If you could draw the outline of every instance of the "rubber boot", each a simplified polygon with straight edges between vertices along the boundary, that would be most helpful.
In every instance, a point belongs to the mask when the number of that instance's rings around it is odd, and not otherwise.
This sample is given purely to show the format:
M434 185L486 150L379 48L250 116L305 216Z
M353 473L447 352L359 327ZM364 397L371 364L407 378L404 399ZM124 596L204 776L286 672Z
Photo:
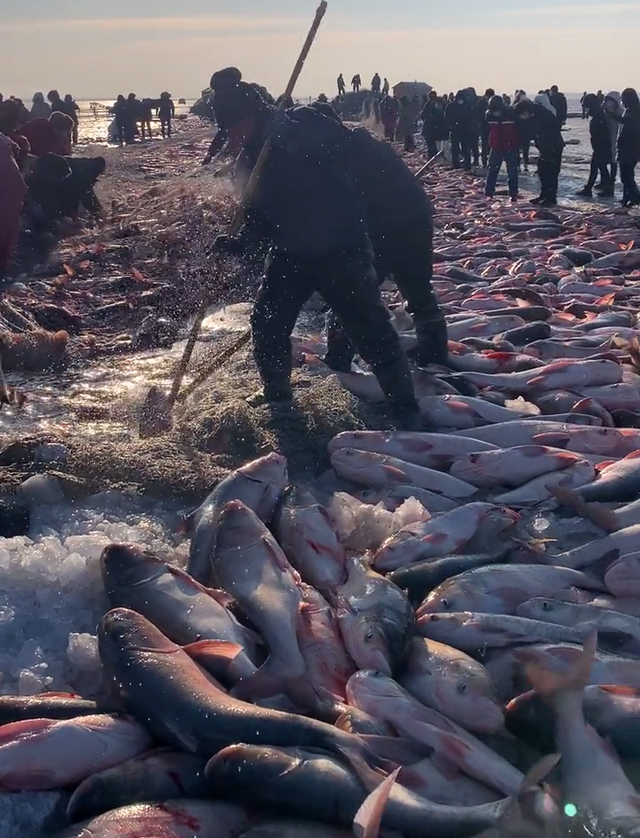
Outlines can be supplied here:
M286 409L290 408L293 400L293 396L289 376L281 375L272 377L269 381L264 383L263 388L249 396L246 400L250 407L271 406L280 409Z
M577 192L576 195L580 197L585 197L592 198L593 196L593 192L591 188L585 186L585 187Z
M423 427L418 404L415 394L408 358L403 353L396 361L384 365L374 366L373 370L380 385L386 397L390 411L399 426L405 429L419 429Z
M447 326L445 318L441 315L430 321L422 322L416 322L416 334L418 342L417 348L410 353L410 357L419 367L426 367L433 364L441 366L448 366L448 349Z

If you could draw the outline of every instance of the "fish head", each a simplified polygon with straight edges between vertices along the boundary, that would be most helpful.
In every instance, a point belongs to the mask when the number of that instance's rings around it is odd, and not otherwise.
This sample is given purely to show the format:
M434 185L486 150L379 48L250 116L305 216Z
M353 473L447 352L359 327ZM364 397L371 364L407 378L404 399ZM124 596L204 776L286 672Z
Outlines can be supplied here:
M260 538L268 533L267 529L255 513L239 500L232 500L224 505L219 516L216 537L216 550L243 549L255 544Z
M100 559L102 573L108 593L122 589L126 590L146 583L161 576L166 567L164 562L152 554L133 545L119 544L111 544L103 550Z
M346 686L346 696L349 704L375 717L379 715L380 703L387 700L392 700L406 697L404 690L387 674L378 670L364 669L352 675L349 679Z
M116 608L106 613L99 626L98 633L100 657L107 666L120 663L132 654L138 653L151 652L155 654L173 654L181 648L171 641L147 619L136 612L125 608Z
M287 461L284 456L275 452L273 452L244 465L239 471L244 475L258 481L272 484L279 487L280 491L284 491L288 481L288 476Z
M425 613L420 616L417 622L417 627L420 635L433 640L450 645L455 646L455 642L456 632L464 626L468 618L472 616L470 612L453 612L451 613Z
M440 705L452 720L457 721L468 729L478 733L489 734L498 732L504 728L504 718L502 708L495 692L489 676L479 664L454 659L444 670L434 689Z
M416 613L418 620L421 620L424 614L428 614L454 612L459 612L469 610L474 610L470 601L470 595L463 584L455 580L455 577L443 583L430 593L420 606Z
M330 459L332 465L337 472L346 478L358 482L362 482L359 478L369 469L373 468L377 458L370 452L360 451L353 448L342 448L332 453Z
M568 609L571 609L571 604L558 600L541 597L536 597L522 603L517 607L516 612L517 616L540 620L544 622L554 622L554 617L558 617L562 614L566 614Z
M205 776L213 783L215 788L223 794L232 792L236 794L241 788L248 792L257 787L268 788L290 772L301 762L300 756L282 749L243 744L234 744L218 752L206 765Z
M339 607L338 614L341 633L348 653L359 669L373 669L378 670L390 676L392 672L391 657L387 639L383 628L374 611L359 612L347 605Z

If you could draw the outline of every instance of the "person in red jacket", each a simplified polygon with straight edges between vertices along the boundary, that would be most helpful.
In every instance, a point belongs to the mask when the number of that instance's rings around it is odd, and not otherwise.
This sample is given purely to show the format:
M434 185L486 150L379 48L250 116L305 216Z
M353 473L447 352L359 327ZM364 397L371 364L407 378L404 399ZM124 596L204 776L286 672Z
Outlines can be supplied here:
M28 140L32 154L37 157L47 154L55 154L62 157L71 156L72 150L72 143L73 121L68 115L54 111L48 119L36 119L29 122L20 129L20 133Z
M17 146L4 134L0 134L0 194L3 198L0 202L0 279L4 278L11 258L17 244L20 230L21 216L26 188L25 183L17 163L17 158L20 152Z
M506 162L508 177L509 192L512 202L518 199L518 153L521 141L516 122L516 118L512 109L506 105L501 96L493 96L490 100L486 116L490 152L488 173L485 189L485 195L493 198L498 178L503 162Z

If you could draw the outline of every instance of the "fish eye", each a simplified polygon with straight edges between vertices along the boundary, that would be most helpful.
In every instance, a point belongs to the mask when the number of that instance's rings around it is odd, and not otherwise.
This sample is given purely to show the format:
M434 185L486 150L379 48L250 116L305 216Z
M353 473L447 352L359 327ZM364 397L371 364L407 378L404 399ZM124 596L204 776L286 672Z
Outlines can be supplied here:
M552 610L552 605L550 601L546 600L542 603L542 610L544 611L548 611Z
M448 599L447 598L443 598L441 601L441 604L444 609L449 609L450 605L450 603Z
M372 631L368 631L365 635L365 641L369 642L373 640L374 638L374 632Z
M460 683L458 686L458 692L463 694L466 692L467 688L467 684L465 683Z

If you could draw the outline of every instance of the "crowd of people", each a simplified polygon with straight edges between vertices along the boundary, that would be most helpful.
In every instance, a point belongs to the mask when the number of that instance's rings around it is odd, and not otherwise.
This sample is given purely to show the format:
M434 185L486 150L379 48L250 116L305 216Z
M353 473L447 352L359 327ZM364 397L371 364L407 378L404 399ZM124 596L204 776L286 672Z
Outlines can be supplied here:
M163 138L171 138L176 107L169 92L164 91L158 99L138 99L135 93L131 93L125 98L124 94L119 94L110 111L114 118L114 134L120 146L129 145L135 142L138 136L142 141L152 138L152 123L155 111L160 122L161 134Z
M75 219L84 208L90 219L96 219L102 211L93 187L107 166L104 157L78 158L72 156L74 141L77 137L77 106L70 95L62 99L55 90L50 92L46 102L42 94L35 94L31 111L17 98L0 99L0 246L0 281L4 278L21 234L35 253L46 247L60 230L65 219Z
M390 94L388 81L382 87L377 72L371 82L370 98L365 101L364 112L367 118L372 114L382 126L386 140L403 142L405 151L410 152L416 149L416 134L420 126L429 157L442 155L452 166L470 172L481 166L487 170L486 193L489 198L494 195L500 169L506 164L511 199L518 200L519 170L528 171L530 149L533 142L539 151L538 168L541 190L532 203L553 207L557 202L558 184L565 144L562 132L568 117L567 97L555 86L542 90L532 99L521 89L512 96L488 89L479 97L473 87L442 95L433 90L420 100L417 95L396 97ZM628 88L622 92L584 94L581 100L584 117L589 119L593 155L587 185L577 193L582 197L591 197L599 175L598 194L602 197L613 197L618 173L623 186L622 205L628 207L640 205L640 193L635 178L635 168L640 159L640 103L635 89ZM338 78L339 99L346 95L343 77Z

